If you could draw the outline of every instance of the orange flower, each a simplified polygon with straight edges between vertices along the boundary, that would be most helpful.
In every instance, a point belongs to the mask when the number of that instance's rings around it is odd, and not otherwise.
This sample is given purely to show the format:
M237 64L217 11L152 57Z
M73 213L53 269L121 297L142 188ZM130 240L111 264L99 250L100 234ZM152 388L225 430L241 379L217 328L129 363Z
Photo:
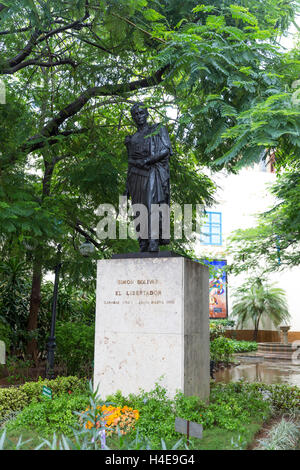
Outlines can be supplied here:
M117 433L118 428L123 428L120 430L121 434L125 434L132 429L134 429L135 423L139 418L139 410L134 410L126 405L127 406L121 407L115 407L111 405L108 406L104 405L100 406L99 404L96 408L95 418L95 425L89 420L85 425L86 429L90 429L94 426L98 429L101 425L101 424L105 426L107 430L107 435L112 435L113 433ZM84 412L92 411L89 407ZM81 423L84 418L80 418Z

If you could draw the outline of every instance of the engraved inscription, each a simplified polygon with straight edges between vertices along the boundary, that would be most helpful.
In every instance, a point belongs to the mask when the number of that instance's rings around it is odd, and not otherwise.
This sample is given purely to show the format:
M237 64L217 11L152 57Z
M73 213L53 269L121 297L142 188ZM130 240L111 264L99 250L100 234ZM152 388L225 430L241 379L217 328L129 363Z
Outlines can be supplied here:
M172 299L168 300L163 300L159 298L163 295L163 291L160 286L161 282L157 279L139 279L135 280L131 279L117 279L117 285L112 294L113 299L104 300L104 304L108 304L119 305L119 304L128 305L138 304L143 305L152 305L175 304L175 300Z

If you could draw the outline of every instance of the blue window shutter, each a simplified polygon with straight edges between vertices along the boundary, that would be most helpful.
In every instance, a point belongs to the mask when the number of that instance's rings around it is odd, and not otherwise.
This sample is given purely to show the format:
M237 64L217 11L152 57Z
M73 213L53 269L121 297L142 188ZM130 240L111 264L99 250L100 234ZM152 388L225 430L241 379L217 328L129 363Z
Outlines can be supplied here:
M206 211L206 219L204 223L201 228L200 238L200 242L205 245L215 245L219 246L222 245L222 212L212 212Z

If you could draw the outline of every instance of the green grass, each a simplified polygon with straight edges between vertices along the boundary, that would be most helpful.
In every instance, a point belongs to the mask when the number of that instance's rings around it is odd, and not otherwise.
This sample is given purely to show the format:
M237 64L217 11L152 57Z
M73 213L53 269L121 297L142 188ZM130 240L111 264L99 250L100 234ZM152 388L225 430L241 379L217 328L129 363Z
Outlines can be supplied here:
M194 444L194 449L205 450L233 450L232 441L238 443L240 437L241 435L242 447L245 450L252 442L256 433L261 429L263 422L253 422L248 425L246 429L241 432L237 431L229 431L216 427L208 429L203 432L203 440L197 440L198 442Z
M21 450L32 450L36 448L41 442L41 438L40 436L36 431L30 430L25 429L23 432L15 431L8 431L6 434L6 444L5 449L8 450L13 450L17 444L19 440L20 436L22 436L22 442L24 442L28 440L30 440L30 442L29 442L24 445L23 444ZM0 433L1 434L2 433L2 429L1 428Z
M216 427L204 430L202 439L191 438L189 448L191 450L233 450L232 441L238 443L241 436L242 449L247 449L254 439L255 434L259 431L263 424L263 421L257 422L254 421L241 431L230 431ZM31 441L22 446L22 450L32 450L38 446L41 442L42 437L47 438L51 443L53 436L46 435L42 436L34 431L25 429L23 432L11 431L7 432L6 450L13 450L18 442L20 436L22 436L22 442L29 440ZM112 449L117 449L117 438L111 438L107 440L107 445ZM178 434L178 440L183 437L183 443L178 449L186 449L185 445L187 441L185 436ZM166 442L166 443L170 449L176 442L176 440Z
M203 435L202 439L190 438L189 450L235 450L235 446L232 445L233 442L245 449L252 443L256 434L261 428L264 421L254 422L248 424L246 428L240 431L231 431L216 427L203 430ZM186 449L185 445L187 442L186 436L178 434L178 440L183 437L183 444L177 449ZM176 442L176 440L172 441L167 441L168 447L171 448ZM241 442L241 444L237 443Z

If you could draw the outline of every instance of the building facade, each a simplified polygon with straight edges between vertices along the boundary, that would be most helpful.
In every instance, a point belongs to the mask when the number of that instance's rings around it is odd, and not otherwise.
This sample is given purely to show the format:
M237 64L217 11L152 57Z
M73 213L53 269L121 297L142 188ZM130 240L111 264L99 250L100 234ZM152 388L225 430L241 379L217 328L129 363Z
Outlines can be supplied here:
M267 188L274 183L276 176L271 162L266 166L263 162L252 167L241 170L238 175L228 174L224 171L211 176L218 188L215 198L217 202L215 206L207 210L208 214L195 247L195 251L198 259L222 260L230 264L231 260L226 252L227 240L233 231L253 227L257 224L256 215L265 211L274 206L274 197ZM300 278L300 267L291 268L271 273L268 277L270 282L285 290L288 302L289 311L291 316L290 323L289 342L300 340L300 308L298 295ZM226 293L221 279L219 284L211 283L210 316L218 318L221 307L212 305L217 302L213 292L223 293L226 300L226 313L230 318L234 290L246 279L247 275L243 274L236 276L229 274L227 280ZM260 325L258 341L279 341L279 332L270 321ZM235 331L236 339L252 339L253 326L249 324L241 331ZM225 316L223 311L219 318Z

